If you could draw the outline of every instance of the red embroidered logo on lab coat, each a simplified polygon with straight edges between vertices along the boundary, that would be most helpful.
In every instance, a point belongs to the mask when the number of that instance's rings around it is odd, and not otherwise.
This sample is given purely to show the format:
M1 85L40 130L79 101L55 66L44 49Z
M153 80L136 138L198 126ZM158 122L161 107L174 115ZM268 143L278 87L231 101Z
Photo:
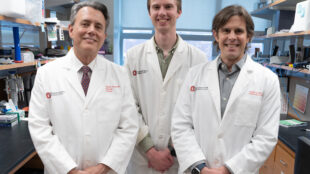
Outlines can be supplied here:
M135 76L139 74L143 74L148 72L148 70L140 70L136 71L138 70L133 70L132 74L134 75L132 76Z
M137 75L137 71L135 69L133 72L133 76L136 76Z
M106 86L106 92L113 92L113 89L116 88L120 88L120 86Z
M263 96L263 93L262 92L250 91L249 90L249 94L252 95L259 96Z
M200 90L208 90L208 87L206 86L198 86L200 87L195 86L191 86L190 89L191 92L194 92Z
M48 92L46 94L47 99L50 99L51 98L51 94L52 93Z
M59 91L55 92L47 92L46 95L47 99L49 99L53 96L57 96L62 95L66 92L64 91Z
M194 92L196 90L195 86L191 86L190 89L190 91Z

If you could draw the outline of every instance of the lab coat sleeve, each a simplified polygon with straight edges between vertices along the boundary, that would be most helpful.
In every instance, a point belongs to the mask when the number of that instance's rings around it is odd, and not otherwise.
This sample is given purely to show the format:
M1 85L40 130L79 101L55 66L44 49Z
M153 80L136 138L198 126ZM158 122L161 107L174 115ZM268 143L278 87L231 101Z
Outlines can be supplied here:
M172 125L171 127L172 141L177 154L179 165L180 163L180 169L181 173L185 172L189 168L196 162L201 161L206 159L196 139L193 126L193 122L191 108L191 94L192 96L190 89L192 76L191 78L191 70L187 75L184 82L182 87L180 90L178 98L175 107L172 118Z
M234 174L243 173L255 173L268 157L271 153L277 142L278 132L279 127L280 107L280 90L278 77L274 74L270 72L269 74L266 74L264 91L263 92L263 97L260 112L258 117L257 126L253 134L251 141L247 145L243 147L241 151L224 163L233 171Z
M121 174L125 173L125 171L131 157L136 141L138 130L138 122L137 113L131 91L127 74L124 71L122 82L123 90L121 110L121 113L118 127L117 128L114 133L112 142L109 149L107 153L99 162L108 166L113 169L116 173Z
M139 127L139 130L137 138L136 144L139 144L149 133L149 128L145 122L143 118L143 117L138 98L137 89L137 87L136 82L135 82L133 77L132 76L133 69L130 66L130 64L133 62L129 62L128 59L130 59L130 52L127 52L127 60L125 64L126 70L127 70L130 81L130 85L131 85L132 92L136 106L136 110L138 111Z
M48 109L48 100L46 96L46 92L44 89L46 84L44 84L44 75L40 68L36 76L36 77L34 86L32 90L31 98L29 108L29 122L28 124L31 137L37 152L43 162L45 169L50 173L57 173L61 174L63 173L67 173L73 168L77 167L77 165L68 153L64 147L59 140L58 136L53 133L52 126L50 121L50 117Z

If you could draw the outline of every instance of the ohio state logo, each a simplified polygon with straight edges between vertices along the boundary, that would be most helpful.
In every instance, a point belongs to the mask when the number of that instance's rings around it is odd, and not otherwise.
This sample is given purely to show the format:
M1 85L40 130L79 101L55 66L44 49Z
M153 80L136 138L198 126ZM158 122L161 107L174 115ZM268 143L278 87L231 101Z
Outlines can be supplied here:
M51 98L51 94L52 93L48 92L46 94L47 99L50 99Z
M190 91L194 92L196 90L195 86L191 86L190 89Z

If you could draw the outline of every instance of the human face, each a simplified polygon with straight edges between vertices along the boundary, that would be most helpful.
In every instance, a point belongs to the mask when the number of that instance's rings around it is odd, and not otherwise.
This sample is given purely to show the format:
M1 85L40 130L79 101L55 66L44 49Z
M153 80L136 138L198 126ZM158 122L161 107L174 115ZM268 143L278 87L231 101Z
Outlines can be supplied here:
M74 50L76 54L80 54L76 56L83 56L88 55L94 57L102 46L106 37L105 28L105 26L106 22L103 14L99 11L91 7L83 7L77 13L74 25L69 25L69 34L70 36L73 40Z
M176 22L177 18L181 15L181 10L177 11L177 4L176 0L151 0L150 6L150 10L149 14L153 24L156 32L160 32L162 33L174 31L176 30Z
M233 63L234 64L238 62L244 55L245 50L246 46L250 39L247 34L246 27L246 23L243 17L237 16L232 16L224 26L220 28L218 32L214 31L213 30L213 34L218 44L221 51L221 57L224 62L224 63L229 62Z

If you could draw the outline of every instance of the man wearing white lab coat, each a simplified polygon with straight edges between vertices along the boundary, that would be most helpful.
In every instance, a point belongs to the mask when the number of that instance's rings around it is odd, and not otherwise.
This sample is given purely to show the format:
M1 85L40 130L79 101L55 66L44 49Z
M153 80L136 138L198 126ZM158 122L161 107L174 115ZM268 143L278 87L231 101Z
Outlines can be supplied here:
M174 154L173 144L171 142L170 129L172 112L182 83L189 68L206 60L205 54L201 51L183 41L181 37L176 34L176 20L181 14L181 0L148 0L148 8L149 14L155 29L155 34L151 39L144 43L134 47L129 50L126 55L126 65L130 78L135 100L140 117L140 128L136 146L126 174L158 174L156 173L176 174L178 170L178 164Z
M93 174L97 173L100 174L113 173L124 174L134 147L138 130L138 118L127 74L125 70L119 66L108 61L102 56L96 54L102 45L106 36L106 28L108 24L109 18L106 6L97 2L82 2L73 6L71 13L71 23L69 26L69 34L73 41L73 47L65 57L56 60L40 68L37 74L31 97L29 119L29 129L35 148L43 162L46 173L53 174ZM83 72L86 68L87 72Z
M180 91L172 119L172 138L178 158L181 172L196 174L226 174L230 173L239 174L249 174L258 173L259 168L269 156L277 142L280 110L280 91L278 77L270 70L255 62L245 53L248 41L249 43L254 33L254 25L250 16L244 8L240 6L229 6L220 11L214 18L212 28L215 39L215 43L221 51L220 55L213 61L193 67L189 72Z

